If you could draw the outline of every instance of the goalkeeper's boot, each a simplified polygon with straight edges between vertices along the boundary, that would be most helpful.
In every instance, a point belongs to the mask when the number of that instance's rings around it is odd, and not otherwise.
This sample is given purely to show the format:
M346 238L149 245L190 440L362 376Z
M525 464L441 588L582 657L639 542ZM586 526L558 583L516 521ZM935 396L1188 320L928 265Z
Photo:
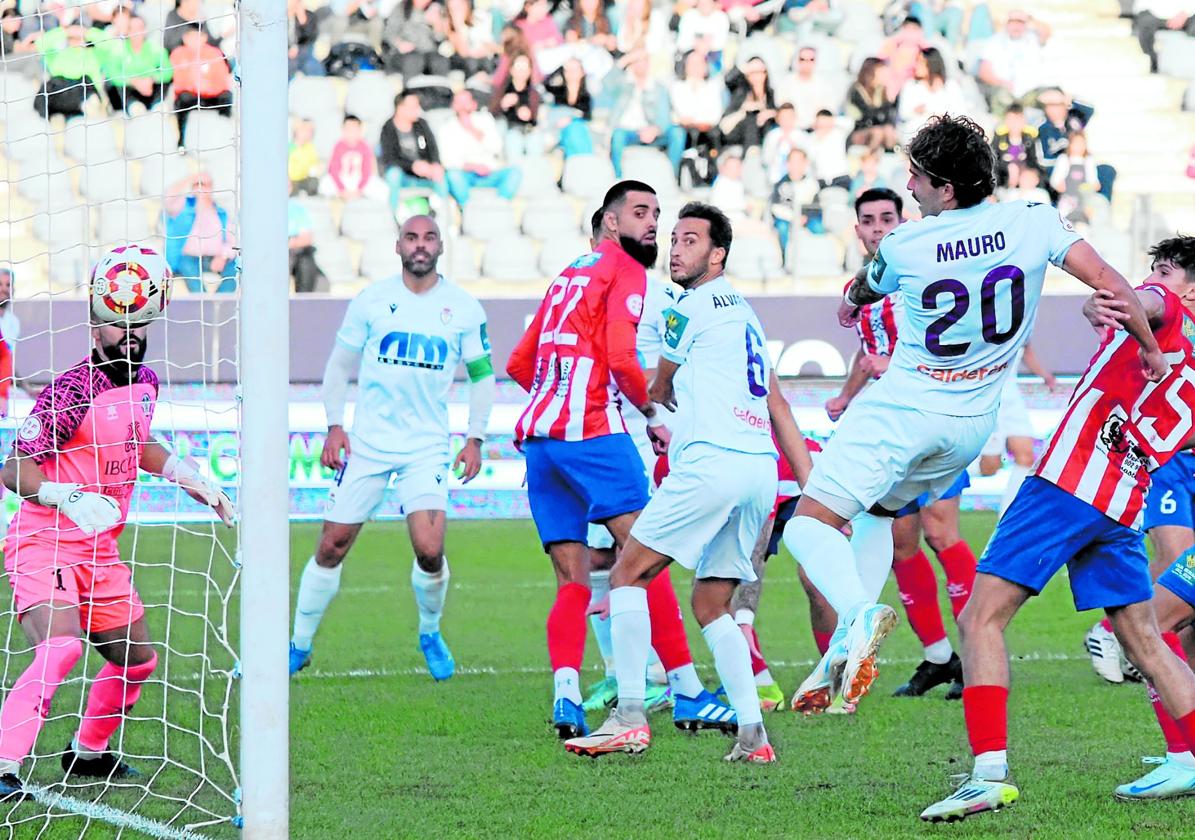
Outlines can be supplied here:
M289 650L289 674L292 676L307 667L311 661L311 649L305 650L296 647L292 641Z
M83 757L76 752L74 743L69 743L61 757L61 766L67 778L76 777L110 780L137 778L143 775L140 771L120 759L118 755L109 751L90 757Z
M765 686L757 686L757 692L759 697L761 708L764 712L771 711L783 711L785 698L782 691L776 683Z
M651 742L651 733L645 717L639 716L635 719L625 719L620 716L619 710L615 708L601 727L594 731L592 735L572 738L565 742L565 747L568 752L592 757L613 752L640 753L647 749Z
M452 677L455 671L455 662L439 631L434 633L420 634L419 639L420 648L425 658L429 672L435 681L443 681Z
M900 686L894 691L893 696L900 697L920 697L935 687L961 679L961 661L957 654L952 654L949 660L945 663L935 663L928 660L922 661L916 668L914 673L906 683Z
M587 735L589 732L582 706L566 698L562 698L555 701L553 709L553 725L560 739L565 740Z
M613 705L617 700L617 679L612 676L608 676L589 687L589 694L585 699L582 706L585 711L598 711L606 709Z
M1195 768L1188 767L1169 759L1141 778L1131 783L1118 786L1113 793L1117 799L1129 801L1176 798L1195 795Z
M0 803L9 804L15 804L30 799L31 795L25 790L21 781L15 774L11 773L0 774Z
M666 685L660 685L648 682L646 689L644 704L647 713L662 711L673 708L673 699L671 689Z
M997 810L1015 802L1019 796L1019 791L1015 786L1005 781L993 781L967 776L955 792L948 797L927 807L920 815L922 820L933 822L961 820L968 816L984 812Z
M849 651L842 677L843 683L843 699L847 702L856 703L868 693L879 673L876 667L876 656L881 644L897 623L898 619L894 610L885 604L873 604L857 611L853 621L849 622L849 629L846 635L846 644Z
M1120 643L1112 632L1103 627L1102 622L1097 622L1087 633L1085 639L1085 647L1091 658L1092 665L1097 674L1110 683L1119 684L1124 682L1125 676L1121 666L1122 653Z
M705 729L719 730L727 734L735 734L738 729L737 716L733 708L719 700L715 694L703 689L701 693L694 698L674 693L673 721L676 727L684 731L695 732Z

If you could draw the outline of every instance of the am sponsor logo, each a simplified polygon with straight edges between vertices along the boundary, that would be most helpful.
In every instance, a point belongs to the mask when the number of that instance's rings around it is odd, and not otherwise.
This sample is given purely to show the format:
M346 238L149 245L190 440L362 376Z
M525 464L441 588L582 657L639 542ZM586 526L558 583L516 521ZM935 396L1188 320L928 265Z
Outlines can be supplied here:
M435 370L442 370L445 366L449 353L448 342L442 337L402 331L393 331L383 337L379 346L378 362L385 364L404 366Z

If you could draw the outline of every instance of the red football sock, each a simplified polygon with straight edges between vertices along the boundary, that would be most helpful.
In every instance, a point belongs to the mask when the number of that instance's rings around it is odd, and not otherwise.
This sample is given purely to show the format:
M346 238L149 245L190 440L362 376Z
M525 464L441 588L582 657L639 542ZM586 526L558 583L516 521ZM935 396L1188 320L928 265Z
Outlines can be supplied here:
M1007 749L1007 704L1009 693L1008 687L993 685L966 686L963 691L963 702L965 720L973 755Z
M1099 623L1102 628L1110 633L1114 633L1112 625L1108 617L1104 617ZM1185 659L1185 654L1180 652L1179 656ZM1165 633L1163 637L1165 640Z
M923 551L918 551L915 555L894 564L893 569L902 601L911 627L925 648L947 637L939 602L937 578L928 558Z
M665 569L655 577L646 588L649 615L651 623L651 643L666 672L693 663L684 627L682 613L672 584L669 568Z
M965 607L973 588L976 571L977 561L971 548L963 539L937 553L937 557L946 574L947 590L953 614L956 619Z
M1181 734L1185 744L1195 744L1195 710L1194 710L1175 720L1176 727Z
M558 589L556 599L549 613L547 621L547 639L552 671L564 668L581 669L584 652L587 625L586 612L590 599L590 589L578 583L568 583Z
M1186 752L1190 750L1189 744L1195 742L1189 741L1183 730L1165 709L1160 698L1153 685L1148 684L1148 694L1167 746L1167 752L1174 753ZM1162 633L1162 638L1174 653L1185 662L1186 656L1177 634L1172 632Z
M813 637L819 654L824 655L827 651L833 634L820 632L813 629Z
M758 635L753 625L738 625L741 627L746 626L750 637L749 650L753 675L757 675L768 669L768 664L761 654L757 656L757 651L761 651L761 648Z

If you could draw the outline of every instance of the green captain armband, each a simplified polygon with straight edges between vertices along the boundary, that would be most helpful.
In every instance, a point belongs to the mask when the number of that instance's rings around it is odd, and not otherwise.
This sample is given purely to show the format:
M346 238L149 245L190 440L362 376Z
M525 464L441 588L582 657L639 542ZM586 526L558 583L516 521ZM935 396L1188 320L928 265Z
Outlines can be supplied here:
M489 355L484 356L466 363L466 368L470 381L474 383L486 378L494 376L492 361Z

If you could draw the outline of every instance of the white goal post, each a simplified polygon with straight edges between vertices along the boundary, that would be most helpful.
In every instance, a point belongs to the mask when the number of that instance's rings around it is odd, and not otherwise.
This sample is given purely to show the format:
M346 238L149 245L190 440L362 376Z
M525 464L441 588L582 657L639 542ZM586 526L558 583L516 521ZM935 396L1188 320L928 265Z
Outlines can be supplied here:
M241 584L240 654L242 675L240 717L240 771L244 840L285 840L288 836L289 755L288 750L289 711L287 658L289 601L288 445L289 329L289 269L287 239L287 0L239 0L239 24L240 216L242 236L239 334L242 481L239 489Z

